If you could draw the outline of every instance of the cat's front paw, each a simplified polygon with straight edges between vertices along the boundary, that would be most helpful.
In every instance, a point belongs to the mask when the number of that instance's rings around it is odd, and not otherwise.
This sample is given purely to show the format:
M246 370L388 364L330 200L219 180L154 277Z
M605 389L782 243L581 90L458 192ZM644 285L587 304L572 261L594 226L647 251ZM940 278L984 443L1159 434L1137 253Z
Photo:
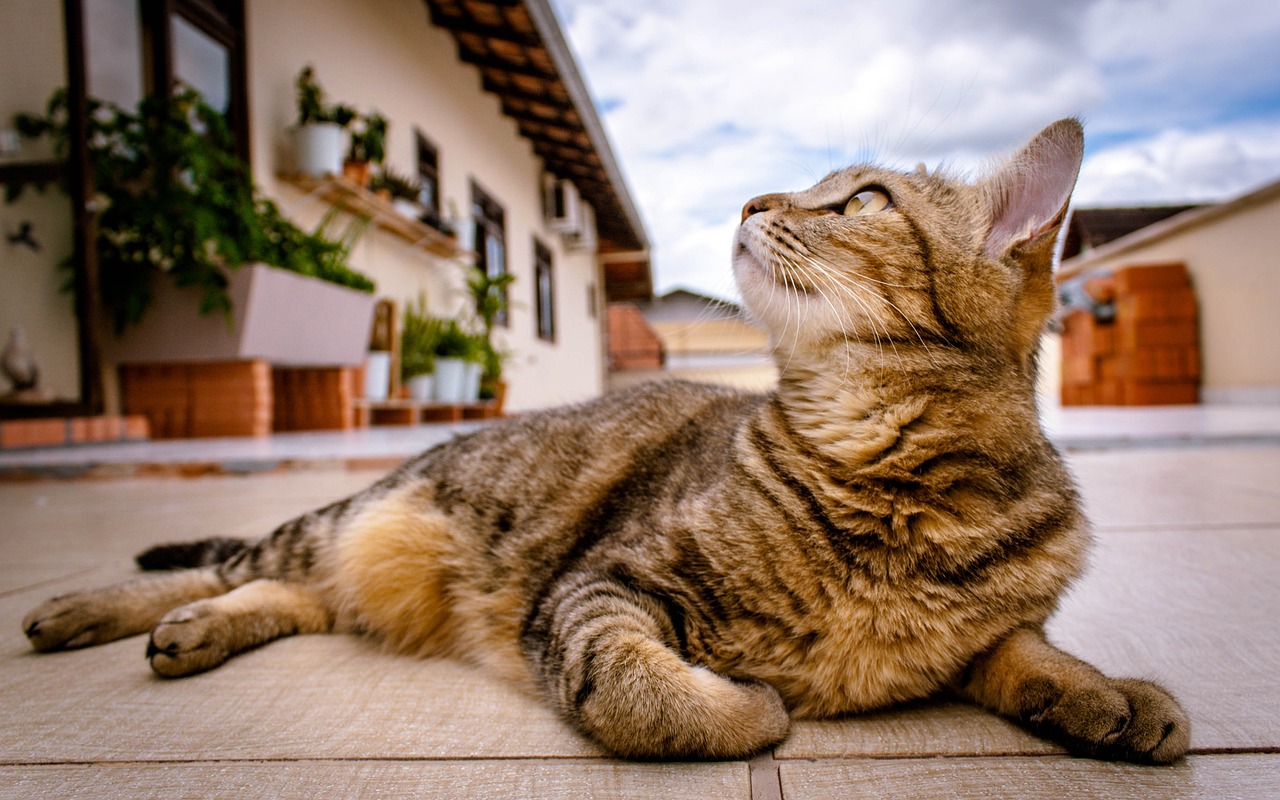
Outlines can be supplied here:
M84 592L57 597L45 602L27 614L22 621L22 629L35 650L43 652L84 647L108 642L131 633L121 627L120 621L93 592Z
M1189 748L1190 730L1189 720L1177 701L1163 688L1151 682L1134 679L1112 679L1105 685L1093 685L1068 689L1043 711L1031 718L1033 723L1046 729L1073 749L1098 758L1158 764L1171 763L1185 754Z
M154 672L163 677L180 677L208 670L222 664L230 655L231 624L229 619L206 602L196 602L174 610L162 618L152 631L146 654Z

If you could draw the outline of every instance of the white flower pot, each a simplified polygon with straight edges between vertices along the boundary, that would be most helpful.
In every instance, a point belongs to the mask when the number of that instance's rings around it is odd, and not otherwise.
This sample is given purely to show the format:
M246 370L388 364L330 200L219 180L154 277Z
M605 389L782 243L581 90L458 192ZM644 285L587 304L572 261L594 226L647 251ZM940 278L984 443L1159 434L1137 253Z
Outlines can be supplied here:
M365 362L365 374L364 397L373 400L384 400L388 398L390 389L391 361L391 353L383 351L369 352Z
M419 401L430 401L434 399L434 377L431 373L412 377L407 381L407 385L411 399Z
M468 403L473 403L479 400L480 387L483 371L483 365L477 362L469 362L466 362L465 382L463 398L463 402Z
M419 203L398 197L392 199L392 205L396 212L411 219L418 219L423 212L423 208Z
M343 165L343 128L335 123L310 123L294 129L297 164L298 172L314 177L324 177L328 175L341 174Z
M435 398L438 402L453 404L465 402L467 361L457 358L436 358L435 365Z

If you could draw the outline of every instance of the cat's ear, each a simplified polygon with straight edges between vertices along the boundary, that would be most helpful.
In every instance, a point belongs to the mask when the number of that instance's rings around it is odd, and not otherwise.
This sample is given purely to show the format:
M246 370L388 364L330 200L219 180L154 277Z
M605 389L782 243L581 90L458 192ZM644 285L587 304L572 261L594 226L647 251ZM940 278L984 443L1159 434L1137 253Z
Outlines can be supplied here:
M1014 246L1025 247L1039 239L1055 236L1065 216L1069 200L1076 181L1083 155L1084 141L1082 127L1078 120L1069 118L1053 123L1041 132L997 173L981 183L992 216L984 248L989 258L1000 259Z

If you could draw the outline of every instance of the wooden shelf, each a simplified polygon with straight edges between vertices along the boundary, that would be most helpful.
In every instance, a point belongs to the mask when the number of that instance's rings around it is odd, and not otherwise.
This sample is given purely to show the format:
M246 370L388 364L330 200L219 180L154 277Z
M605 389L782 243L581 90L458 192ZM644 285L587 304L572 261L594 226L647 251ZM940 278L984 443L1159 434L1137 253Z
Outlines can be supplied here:
M322 178L296 174L280 175L281 179L308 193L355 215L368 217L375 226L400 238L415 247L445 258L471 259L475 253L459 247L456 239L417 219L411 218L397 211L392 204L341 175L332 175Z
M452 404L399 399L378 400L358 399L355 404L359 426L375 425L412 425L421 423L492 419L501 416L501 407L495 400L482 400L472 403Z
M39 161L37 162L16 162L0 163L0 185L13 185L46 184L55 183L63 179L66 173L66 166L64 161Z

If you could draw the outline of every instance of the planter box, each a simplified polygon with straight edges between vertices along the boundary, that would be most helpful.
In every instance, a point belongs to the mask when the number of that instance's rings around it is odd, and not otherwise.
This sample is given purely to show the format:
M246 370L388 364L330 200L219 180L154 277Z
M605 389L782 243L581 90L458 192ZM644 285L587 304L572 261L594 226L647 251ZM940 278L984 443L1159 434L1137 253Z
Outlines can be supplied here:
M273 365L298 367L360 365L365 358L375 299L373 295L262 264L246 265L232 272L228 292L232 302L231 325L221 313L199 314L200 290L176 287L167 281L157 282L155 295L140 324L128 328L121 337L104 336L104 352L108 361L120 364L143 364L263 360Z

